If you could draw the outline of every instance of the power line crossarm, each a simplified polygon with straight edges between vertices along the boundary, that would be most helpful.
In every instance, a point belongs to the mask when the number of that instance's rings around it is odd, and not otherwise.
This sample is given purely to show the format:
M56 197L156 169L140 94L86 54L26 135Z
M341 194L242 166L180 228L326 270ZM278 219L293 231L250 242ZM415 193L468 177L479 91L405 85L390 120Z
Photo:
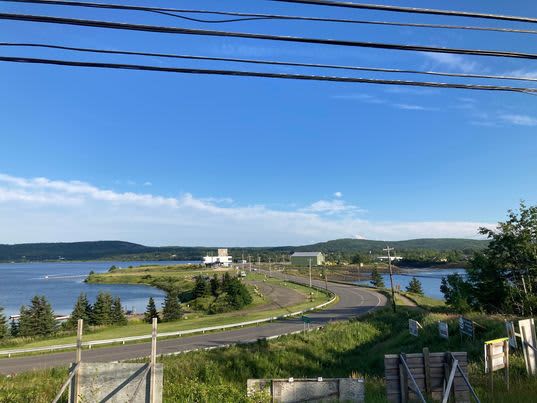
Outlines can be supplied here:
M164 26L145 25L104 21L33 15L0 13L0 19L9 20L60 24L126 30L175 34L227 37L290 42L354 47L425 52L458 54L484 56L531 59L537 59L537 54L503 51L466 49L394 44L330 39L296 37L249 33L193 29Z

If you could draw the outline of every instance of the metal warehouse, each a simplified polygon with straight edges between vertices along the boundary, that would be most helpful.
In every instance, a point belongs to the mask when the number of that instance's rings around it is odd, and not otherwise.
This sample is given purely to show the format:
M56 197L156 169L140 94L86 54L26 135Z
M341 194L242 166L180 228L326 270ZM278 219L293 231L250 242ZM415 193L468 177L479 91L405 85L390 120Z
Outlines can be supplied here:
M318 266L323 265L325 260L323 254L320 252L296 252L291 255L291 265L307 266L311 263L312 266Z

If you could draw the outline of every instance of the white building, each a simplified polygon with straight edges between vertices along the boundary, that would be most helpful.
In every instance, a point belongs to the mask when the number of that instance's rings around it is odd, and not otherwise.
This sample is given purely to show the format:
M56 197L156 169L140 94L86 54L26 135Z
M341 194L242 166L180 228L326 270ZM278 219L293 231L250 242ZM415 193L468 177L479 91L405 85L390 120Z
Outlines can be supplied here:
M232 263L232 256L228 255L228 250L226 249L218 249L218 253L217 256L207 256L203 257L203 263L207 266L220 266L229 267Z

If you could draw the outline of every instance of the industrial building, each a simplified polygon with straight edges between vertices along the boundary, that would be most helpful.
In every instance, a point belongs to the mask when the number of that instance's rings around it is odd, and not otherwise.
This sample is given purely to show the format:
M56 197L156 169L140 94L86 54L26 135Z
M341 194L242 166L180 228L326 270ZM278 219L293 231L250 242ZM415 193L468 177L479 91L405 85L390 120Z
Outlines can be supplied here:
M218 252L217 256L207 256L203 257L203 263L207 266L220 266L229 267L232 263L232 256L228 255L228 249L218 249L217 254Z
M310 262L312 266L319 266L324 264L325 260L323 254L320 252L296 252L291 255L291 264L299 266L309 266Z

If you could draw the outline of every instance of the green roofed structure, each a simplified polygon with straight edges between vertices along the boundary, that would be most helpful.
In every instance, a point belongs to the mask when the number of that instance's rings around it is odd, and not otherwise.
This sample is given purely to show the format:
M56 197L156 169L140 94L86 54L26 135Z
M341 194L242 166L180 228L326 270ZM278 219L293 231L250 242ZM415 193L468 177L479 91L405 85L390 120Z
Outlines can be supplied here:
M323 265L325 260L323 254L320 252L296 252L291 255L291 264L299 266L309 266L310 262L312 266L318 266Z

